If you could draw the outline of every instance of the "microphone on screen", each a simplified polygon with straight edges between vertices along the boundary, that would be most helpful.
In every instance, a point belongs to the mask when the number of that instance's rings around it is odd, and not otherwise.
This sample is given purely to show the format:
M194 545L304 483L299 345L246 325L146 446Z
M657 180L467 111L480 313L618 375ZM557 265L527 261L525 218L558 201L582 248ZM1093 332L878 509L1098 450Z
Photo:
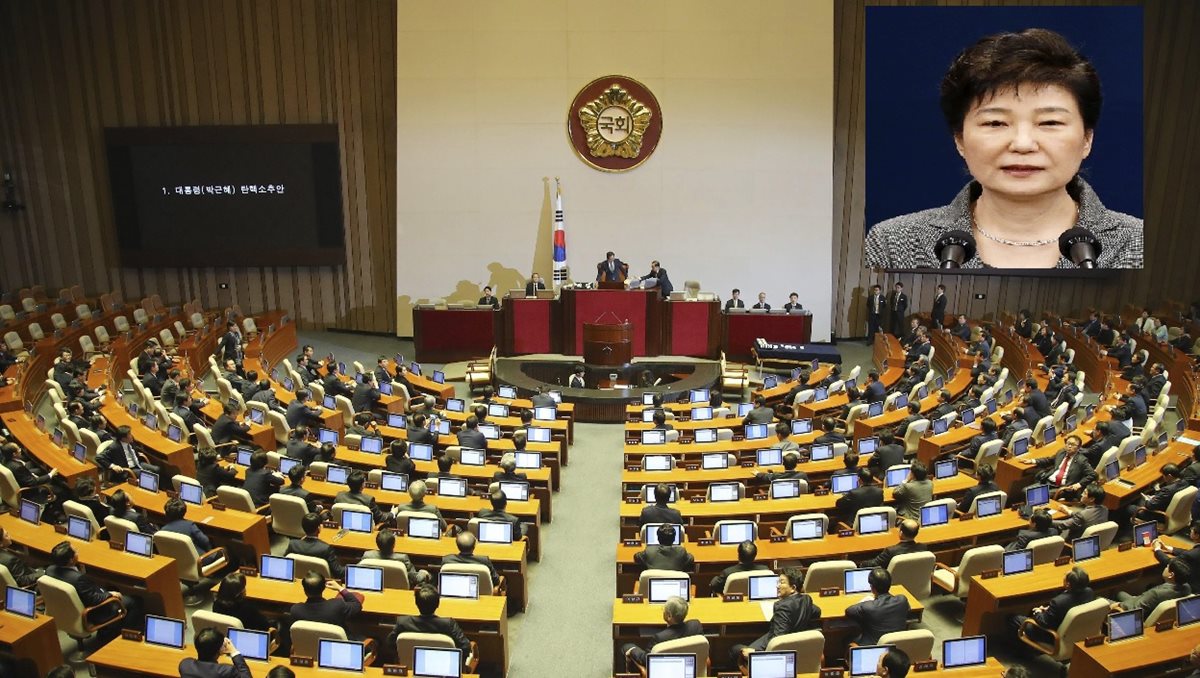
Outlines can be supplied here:
M1069 259L1077 266L1084 269L1096 269L1096 262L1102 251L1102 245L1093 233L1083 227L1075 227L1063 233L1059 239L1059 246L1062 256Z
M964 262L975 256L976 248L975 240L969 232L961 230L953 230L945 233L935 244L935 252L940 263L938 268L945 269L956 269L961 267Z

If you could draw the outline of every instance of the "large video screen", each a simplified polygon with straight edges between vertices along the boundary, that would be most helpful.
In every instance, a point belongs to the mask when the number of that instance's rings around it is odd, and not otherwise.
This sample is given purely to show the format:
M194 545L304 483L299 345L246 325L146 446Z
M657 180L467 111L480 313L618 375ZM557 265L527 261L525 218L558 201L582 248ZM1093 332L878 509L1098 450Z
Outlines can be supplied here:
M136 128L110 128L105 130L113 209L122 265L144 267L211 266L336 265L345 262L341 175L337 125L216 126Z

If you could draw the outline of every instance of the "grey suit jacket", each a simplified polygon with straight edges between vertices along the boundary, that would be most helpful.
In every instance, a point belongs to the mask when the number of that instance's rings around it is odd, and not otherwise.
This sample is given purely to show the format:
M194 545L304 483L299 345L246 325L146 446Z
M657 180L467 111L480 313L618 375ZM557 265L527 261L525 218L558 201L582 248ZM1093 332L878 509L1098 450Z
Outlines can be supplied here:
M1091 526L1106 522L1109 518L1109 511L1107 507L1098 504L1093 506L1081 507L1066 519L1054 521L1054 526L1063 532L1063 537L1069 539L1078 538L1084 530Z
M923 481L914 480L903 483L894 490L893 497L897 513L899 518L905 518L920 519L920 508L926 503L932 500L932 482L927 479Z
M1147 590L1140 595L1128 598L1118 603L1122 610L1128 611L1138 608L1143 610L1144 615L1148 616L1161 602L1186 596L1191 593L1191 587L1186 583L1179 585L1164 582Z

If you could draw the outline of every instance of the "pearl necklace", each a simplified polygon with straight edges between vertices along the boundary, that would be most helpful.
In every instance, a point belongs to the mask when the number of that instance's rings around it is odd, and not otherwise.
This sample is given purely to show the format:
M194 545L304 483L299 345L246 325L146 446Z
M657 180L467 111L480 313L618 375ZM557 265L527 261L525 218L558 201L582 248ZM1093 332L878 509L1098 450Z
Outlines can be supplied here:
M970 215L972 227L982 235L990 240L1004 245L1016 247L1039 247L1058 242L1058 237L1048 239L1028 241L1013 240L997 236L988 232L979 225L976 219L976 212L975 207L973 204ZM1073 222L1078 220L1078 207L1076 207L1076 216Z

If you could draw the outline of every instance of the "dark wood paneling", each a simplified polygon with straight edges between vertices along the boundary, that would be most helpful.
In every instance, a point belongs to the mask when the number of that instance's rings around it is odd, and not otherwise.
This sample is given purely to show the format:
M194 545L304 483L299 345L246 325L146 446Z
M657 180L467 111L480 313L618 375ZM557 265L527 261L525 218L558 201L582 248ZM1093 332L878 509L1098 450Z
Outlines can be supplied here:
M1115 310L1128 303L1157 306L1168 299L1190 300L1200 295L1200 243L1193 220L1200 211L1200 162L1200 90L1188 75L1200 71L1200 3L1165 0L1088 2L1021 0L1013 2L958 0L837 0L835 9L834 271L834 332L839 336L865 336L865 295L872 284L881 283L886 291L894 281L903 281L910 294L910 311L929 312L937 283L948 285L949 312L964 312L975 318L988 318L1001 310L1031 309L1070 313L1090 305ZM1063 279L998 276L983 277L930 274L883 274L863 268L865 146L864 45L865 9L866 5L1113 5L1144 4L1145 80L1144 101L1146 269L1119 273L1103 279ZM984 300L973 299L976 292L987 295Z
M0 284L6 291L37 282L52 290L79 282L90 294L117 289L128 300L155 293L170 301L195 298L211 308L238 302L246 313L277 307L288 308L302 327L331 327L391 333L395 326L395 2L391 0L225 0L148 2L144 0L0 0L0 149L0 165L14 173L26 212L0 215ZM341 138L347 263L336 267L128 269L118 265L102 132L106 126L317 123L338 123ZM230 290L218 290L219 282L229 282Z

